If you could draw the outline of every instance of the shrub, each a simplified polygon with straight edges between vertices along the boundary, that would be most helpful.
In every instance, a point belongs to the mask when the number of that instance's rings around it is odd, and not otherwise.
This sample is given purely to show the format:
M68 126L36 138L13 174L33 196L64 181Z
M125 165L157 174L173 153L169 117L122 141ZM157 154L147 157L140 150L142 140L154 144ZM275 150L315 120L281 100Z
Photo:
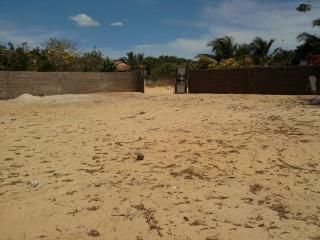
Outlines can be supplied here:
M239 63L237 62L235 58L228 58L230 59L226 59L220 60L222 61L218 63L220 64L216 64L214 63L209 65L209 69L222 68L235 68L240 67Z

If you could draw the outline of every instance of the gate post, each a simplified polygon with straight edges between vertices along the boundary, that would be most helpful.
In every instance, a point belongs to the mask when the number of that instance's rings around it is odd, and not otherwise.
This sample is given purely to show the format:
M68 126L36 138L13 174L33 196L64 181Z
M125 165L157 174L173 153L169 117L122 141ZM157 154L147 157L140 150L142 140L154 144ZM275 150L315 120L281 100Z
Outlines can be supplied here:
M175 88L175 94L184 94L188 92L188 65L184 65L186 66L179 66L177 69L176 73Z

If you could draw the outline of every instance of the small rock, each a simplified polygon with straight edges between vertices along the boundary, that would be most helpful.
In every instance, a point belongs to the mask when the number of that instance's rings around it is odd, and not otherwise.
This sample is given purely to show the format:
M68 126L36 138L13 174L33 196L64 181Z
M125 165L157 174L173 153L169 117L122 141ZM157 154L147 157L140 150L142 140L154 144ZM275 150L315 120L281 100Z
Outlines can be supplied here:
M137 158L136 159L137 161L141 161L144 160L144 154L140 153L136 153Z

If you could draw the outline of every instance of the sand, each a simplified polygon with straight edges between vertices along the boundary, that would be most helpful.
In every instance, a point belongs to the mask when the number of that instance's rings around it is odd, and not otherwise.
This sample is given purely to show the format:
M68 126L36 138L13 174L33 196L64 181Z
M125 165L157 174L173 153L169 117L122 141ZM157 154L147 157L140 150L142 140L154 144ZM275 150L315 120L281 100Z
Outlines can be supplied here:
M66 240L97 239L186 239L227 240L286 239L320 239L320 107L305 104L305 96L225 95L172 95L172 89L147 89L146 94L136 93L73 95L42 97L25 96L14 100L0 101L0 239L62 239ZM137 152L145 155L143 160L137 161Z

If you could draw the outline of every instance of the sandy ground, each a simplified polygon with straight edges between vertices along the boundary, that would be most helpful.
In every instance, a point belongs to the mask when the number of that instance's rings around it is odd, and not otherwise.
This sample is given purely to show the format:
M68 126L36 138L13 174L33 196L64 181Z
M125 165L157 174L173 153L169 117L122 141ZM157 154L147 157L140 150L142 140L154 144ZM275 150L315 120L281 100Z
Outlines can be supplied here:
M198 239L214 240L303 239L320 240L320 108L304 104L305 96L217 95L172 95L172 89L147 89L147 94L132 93L54 96L41 98L24 95L17 100L0 101L0 239L63 239L67 240L96 239L181 239L185 240ZM144 160L136 161L138 151L144 155ZM38 182L39 186L31 187L33 180Z

